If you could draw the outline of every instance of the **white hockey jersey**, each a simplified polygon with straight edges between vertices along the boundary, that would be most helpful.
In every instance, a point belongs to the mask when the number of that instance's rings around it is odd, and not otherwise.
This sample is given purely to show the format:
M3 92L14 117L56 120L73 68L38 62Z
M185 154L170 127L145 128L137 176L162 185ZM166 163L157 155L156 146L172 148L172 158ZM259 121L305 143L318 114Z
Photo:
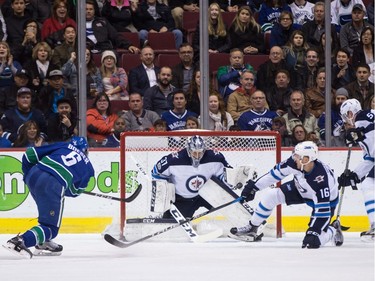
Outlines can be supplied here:
M298 169L296 164L292 157L291 157L286 160L278 164L266 174L261 177L256 181L255 185L260 190L264 189L280 181L290 175L294 176L293 180L296 188L303 199L305 200L306 204L313 208L313 212L311 216L312 220L309 226L324 230L329 225L333 208L338 204L338 184L332 169L331 169L325 164L318 160L315 160L315 167L308 173L304 172ZM288 189L288 183L285 183L287 187Z
M365 139L359 143L360 146L363 152L363 157L364 161L363 161L356 167L354 171L360 179L367 175L374 166L374 143L375 139L374 132L374 122L375 110L365 110L358 112L355 118L355 128L363 128L365 135Z
M176 193L177 194L185 198L192 198L197 196L199 190L212 176L216 176L221 180L225 181L225 168L230 167L223 155L219 152L211 150L207 150L202 158L198 167L193 167L189 156L186 149L182 149L181 151L167 155L158 161L152 170L152 177L156 179L162 179L167 180L175 185Z
M351 13L352 13L353 6L356 4L361 4L363 7L366 14L366 8L362 0L350 0L350 1L347 6L343 5L340 0L335 0L331 2L331 22L334 24L342 26L351 21L352 19ZM367 18L366 15L365 18Z
M289 5L291 9L293 16L295 25L296 24L303 25L306 21L311 20L315 19L314 18L313 10L315 5L313 3L306 1L305 5L300 6L298 5L294 2L293 3Z

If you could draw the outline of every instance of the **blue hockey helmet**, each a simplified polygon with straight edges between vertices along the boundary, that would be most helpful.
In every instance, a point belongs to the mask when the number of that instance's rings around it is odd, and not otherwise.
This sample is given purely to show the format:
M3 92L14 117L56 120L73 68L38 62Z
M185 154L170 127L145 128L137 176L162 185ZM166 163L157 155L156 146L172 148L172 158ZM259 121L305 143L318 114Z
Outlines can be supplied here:
M88 144L86 138L78 136L73 136L71 139L70 143L80 150L86 155L88 154Z
M193 167L198 167L201 160L206 150L206 145L202 137L197 135L189 138L187 142L187 152L190 157L191 158Z

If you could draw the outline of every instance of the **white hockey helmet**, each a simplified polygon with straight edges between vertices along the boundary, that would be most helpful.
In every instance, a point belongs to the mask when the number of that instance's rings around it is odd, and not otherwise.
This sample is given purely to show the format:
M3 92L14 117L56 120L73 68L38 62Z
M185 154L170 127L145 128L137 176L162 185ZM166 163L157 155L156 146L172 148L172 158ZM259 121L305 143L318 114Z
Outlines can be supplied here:
M202 137L198 135L190 137L187 141L187 147L186 145L187 152L192 161L193 168L194 167L198 167L203 156L206 150L206 145Z
M348 124L354 125L354 123L353 121L355 116L358 112L362 110L362 108L360 102L356 99L348 99L341 105L340 110L341 115L345 123L350 123ZM349 114L350 111L353 114Z
M293 156L297 155L299 156L299 160L302 165L301 170L303 169L303 166L307 164L316 160L318 156L318 148L316 144L314 142L310 141L303 141L305 142L298 143L295 147L293 152ZM304 163L302 163L303 157L305 157L305 156L309 158L308 162Z

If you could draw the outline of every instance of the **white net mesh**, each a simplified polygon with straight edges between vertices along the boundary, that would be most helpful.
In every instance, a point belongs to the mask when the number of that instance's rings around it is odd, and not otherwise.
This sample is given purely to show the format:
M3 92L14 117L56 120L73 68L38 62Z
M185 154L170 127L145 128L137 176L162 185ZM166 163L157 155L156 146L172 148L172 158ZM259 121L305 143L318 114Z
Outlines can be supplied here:
M171 133L128 133L122 136L121 151L121 173L126 176L121 177L120 186L125 189L127 197L141 184L143 188L138 197L132 202L126 204L121 213L121 221L138 218L150 218L161 217L162 214L151 212L150 208L151 196L151 171L156 162L166 155L170 153L178 151L186 147L186 142L189 137L195 135L200 135L204 138L208 149L216 150L222 153L228 162L234 168L247 167L239 170L242 175L234 173L228 176L233 178L233 181L237 180L242 176L242 181L247 179L249 176L260 175L270 170L278 161L277 157L281 150L278 146L277 135L270 132L216 132L198 131L190 132L176 131ZM240 189L235 191L240 194Z

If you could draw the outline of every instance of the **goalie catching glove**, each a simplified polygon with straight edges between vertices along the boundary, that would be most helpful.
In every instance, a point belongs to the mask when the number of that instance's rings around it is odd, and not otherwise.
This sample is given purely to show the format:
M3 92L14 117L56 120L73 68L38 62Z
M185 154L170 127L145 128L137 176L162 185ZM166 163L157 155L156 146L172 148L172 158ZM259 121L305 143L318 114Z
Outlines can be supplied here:
M357 188L356 184L360 183L360 180L355 172L348 170L346 170L345 172L338 177L339 189L340 187L351 186L353 190L357 190Z
M358 128L351 128L347 129L346 136L345 136L347 144L357 144L362 141L366 138L364 128L362 127Z
M250 180L249 179L246 183L244 188L241 194L241 198L242 196L245 201L252 201L255 197L255 193L260 190L256 187L256 186L254 181Z
M319 248L321 244L319 237L320 233L313 228L309 228L307 231L302 244L302 248L315 249Z

